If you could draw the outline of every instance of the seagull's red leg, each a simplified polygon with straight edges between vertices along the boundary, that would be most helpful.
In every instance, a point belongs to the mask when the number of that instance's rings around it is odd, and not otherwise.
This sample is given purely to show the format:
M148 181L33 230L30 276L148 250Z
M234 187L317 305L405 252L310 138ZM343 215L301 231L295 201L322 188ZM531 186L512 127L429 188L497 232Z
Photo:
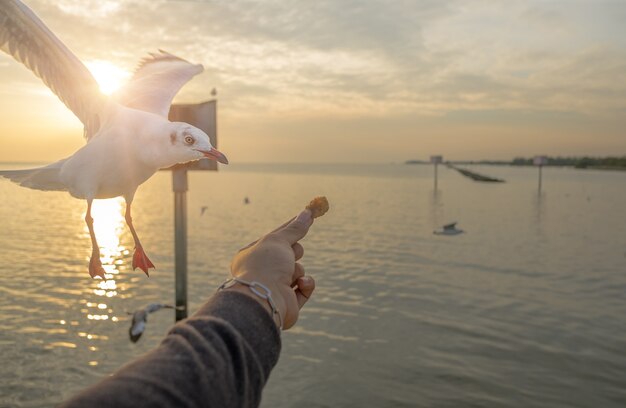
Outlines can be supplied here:
M100 253L98 244L95 235L93 227L93 219L91 216L91 210L92 200L88 200L88 206L87 211L85 217L85 221L88 227L91 239L92 247L92 253L89 264L89 273L92 278L99 276L103 279L105 279L105 272L102 266L100 259Z
M156 268L149 259L145 253L142 247L139 239L135 230L132 222L131 211L131 203L127 202L126 208L125 217L126 222L129 227L133 237L135 245L132 264L133 269L140 268L149 277L148 268Z

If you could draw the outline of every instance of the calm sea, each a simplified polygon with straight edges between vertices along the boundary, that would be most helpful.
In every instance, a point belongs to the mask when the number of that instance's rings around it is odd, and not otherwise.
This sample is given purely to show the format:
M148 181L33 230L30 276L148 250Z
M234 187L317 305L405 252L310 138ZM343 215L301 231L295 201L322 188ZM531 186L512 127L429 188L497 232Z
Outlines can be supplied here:
M218 173L190 174L189 211L189 285L191 310L195 310L228 275L230 259L237 249L296 214L315 195L327 195L332 211L316 222L304 243L306 272L316 277L318 288L295 328L283 334L283 351L264 393L263 407L472 407L626 407L626 173L552 168L544 169L544 192L538 195L536 168L474 167L478 171L508 181L503 184L480 184L440 166L438 191L434 191L431 166L385 165L230 165ZM90 279L86 269L91 246L83 219L86 204L63 193L42 193L0 181L0 348L0 406L38 407L51 406L157 345L174 320L170 311L151 314L145 335L136 345L128 341L129 312L153 302L173 302L173 198L170 173L161 172L140 188L133 207L135 224L147 252L158 268L149 279L140 271L130 271L132 239L123 219L123 201L99 201L93 211L105 266L113 278L105 283ZM454 220L467 233L455 236L436 236L432 230Z

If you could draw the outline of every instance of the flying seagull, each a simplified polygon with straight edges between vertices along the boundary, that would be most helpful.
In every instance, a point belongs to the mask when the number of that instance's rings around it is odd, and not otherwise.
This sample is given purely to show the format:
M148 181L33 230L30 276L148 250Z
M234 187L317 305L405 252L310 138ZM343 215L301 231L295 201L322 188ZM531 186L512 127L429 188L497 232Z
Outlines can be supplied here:
M462 229L457 229L456 226L457 222L453 222L445 225L441 228L432 232L437 235L456 235L460 234L464 232Z
M44 24L28 7L18 0L1 0L0 5L0 48L34 72L83 123L86 144L71 156L43 167L16 171L0 171L0 175L26 187L46 191L67 191L74 197L87 200L86 222L91 237L92 251L89 267L90 276L105 278L91 215L92 200L123 196L126 202L125 218L134 239L133 269L140 268L148 275L148 268L155 268L145 253L132 223L131 206L137 188L159 169L206 157L227 165L228 159L211 145L208 135L201 130L186 123L168 121L168 114L172 100L184 84L204 70L202 65L192 63L161 50L141 60L134 75L127 85L111 97L102 94L94 78L83 64Z
M156 303L152 303L143 309L140 309L132 313L132 320L131 325L129 329L129 338L133 343L137 342L145 330L147 321L148 314L155 312L163 308L175 309L175 307L170 305Z

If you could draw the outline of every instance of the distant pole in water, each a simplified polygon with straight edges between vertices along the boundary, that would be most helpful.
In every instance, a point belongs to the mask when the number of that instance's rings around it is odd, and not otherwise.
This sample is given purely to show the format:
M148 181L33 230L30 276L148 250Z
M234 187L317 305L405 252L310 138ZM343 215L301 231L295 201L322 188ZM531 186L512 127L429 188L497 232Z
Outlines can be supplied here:
M538 166L538 192L541 193L542 189L542 168L546 163L547 165L547 157L545 156L536 156L533 161L534 165Z
M438 183L438 164L443 162L443 156L439 155L434 155L430 157L430 161L434 164L434 190L437 191Z
M218 171L216 162L205 159L187 164L177 165L171 168L174 194L175 257L175 317L176 321L186 318L188 314L187 275L187 205L186 194L188 190L188 182L187 171L192 170ZM198 104L180 104L172 105L169 114L169 120L174 121L184 121L202 130L208 135L213 146L217 146L216 121L216 99Z

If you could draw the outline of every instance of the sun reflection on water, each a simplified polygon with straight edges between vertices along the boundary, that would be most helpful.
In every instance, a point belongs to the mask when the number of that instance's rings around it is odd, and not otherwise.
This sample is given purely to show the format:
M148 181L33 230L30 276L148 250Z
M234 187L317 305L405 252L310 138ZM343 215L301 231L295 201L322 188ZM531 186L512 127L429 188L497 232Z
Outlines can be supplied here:
M124 229L124 207L122 198L115 198L107 200L95 200L92 206L92 216L94 220L94 229L101 253L101 260L107 281L99 284L100 289L115 289L115 281L111 281L114 275L118 274L118 266L122 256L129 252L121 243L120 237Z
M94 220L94 229L100 250L100 259L105 272L106 280L93 280L90 291L95 298L83 299L84 307L81 311L89 321L108 321L117 322L118 318L113 315L113 310L106 298L112 298L118 296L118 285L116 281L119 274L119 269L124 263L124 258L129 252L128 248L123 245L121 238L125 228L124 211L124 202L121 197L107 200L98 200L93 202L91 214ZM107 336L84 332L79 332L78 336L86 339L90 342L108 340ZM95 361L90 361L89 365L93 366L99 364ZM88 237L89 232L85 225L85 233ZM95 345L90 345L91 349L96 349Z

